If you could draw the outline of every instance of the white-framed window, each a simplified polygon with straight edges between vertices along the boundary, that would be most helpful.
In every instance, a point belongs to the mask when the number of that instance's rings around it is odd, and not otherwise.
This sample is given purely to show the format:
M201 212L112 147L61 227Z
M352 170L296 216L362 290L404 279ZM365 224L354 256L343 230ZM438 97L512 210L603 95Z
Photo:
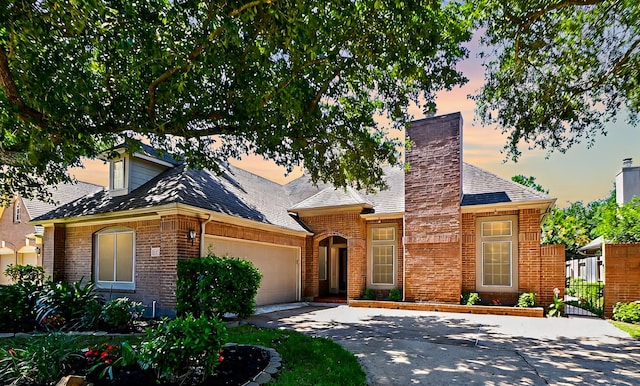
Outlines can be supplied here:
M373 287L385 288L394 286L397 260L397 236L396 238L397 229L394 225L383 224L370 227L369 242L369 285Z
M517 264L517 216L501 216L497 217L482 217L478 219L477 234L477 261L476 286L479 291L513 292L517 291L517 277L518 273Z
M125 160L118 160L113 162L113 190L125 189Z
M100 288L129 289L135 289L134 277L135 263L135 232L129 228L119 227L113 227L102 230L96 233L94 238L95 242L95 279L96 285Z
M327 273L328 261L328 248L323 246L322 246L320 247L319 248L319 268L318 266L319 271L318 276L319 274L319 280L327 280L327 276L328 272Z
M14 201L13 210L13 222L16 223L20 223L21 221L21 206L19 198Z

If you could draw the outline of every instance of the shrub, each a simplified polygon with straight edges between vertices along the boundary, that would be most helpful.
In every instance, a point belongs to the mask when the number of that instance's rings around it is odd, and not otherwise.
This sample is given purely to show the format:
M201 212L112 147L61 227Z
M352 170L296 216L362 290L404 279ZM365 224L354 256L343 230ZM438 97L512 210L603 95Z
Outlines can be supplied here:
M374 300L376 297L375 293L372 289L368 288L364 291L363 298L363 299L370 300Z
M33 328L35 321L35 311L36 301L45 283L45 275L44 268L27 265L10 265L5 272L16 284L0 286L0 331L10 331L14 332L28 330Z
M481 301L479 294L475 292L471 292L472 293L463 294L461 304L466 305L474 305L480 303Z
M70 283L60 282L58 283L48 282L37 301L36 310L36 315L38 323L43 327L54 327L57 329L64 327L76 329L91 328L95 320L96 310L99 309L100 301L100 297L94 292L95 284L90 281L83 284L82 282ZM58 318L62 318L63 322L61 326L54 326L45 322L54 316Z
M632 302L628 303L617 302L613 308L613 319L617 321L629 323L640 323L640 303L636 302Z
M526 308L530 308L535 306L535 294L530 292L524 292L519 296L518 301L516 305L516 307Z
M390 290L389 295L389 300L394 301L401 301L402 299L402 295L401 291L397 288L394 288Z
M140 344L138 355L139 361L143 369L153 368L159 379L171 382L182 383L189 380L193 383L200 383L209 375L213 374L214 370L220 359L219 353L222 348L227 337L226 323L217 318L211 319L204 315L197 318L190 314L185 317L179 317L171 321L165 321L153 329L148 329L147 335Z
M24 330L29 325L33 326L33 308L29 300L28 294L16 284L12 285L0 285L0 331L7 332L15 332Z
M131 330L134 321L141 318L144 310L142 304L143 303L133 301L126 297L114 299L109 301L103 305L99 316L100 324L105 328L110 331L126 332Z
M72 367L78 362L82 361L82 357L78 352L79 348L73 336L57 333L46 334L43 339L31 340L22 348L14 348L7 350L0 350L0 381L4 384L20 385L41 384L50 384L59 380L62 376L67 375Z
M258 271L251 262L236 258L220 257L210 255L205 257L192 259L180 260L177 265L177 287L176 292L177 304L176 308L178 315L185 315L190 313L196 316L204 315L221 318L226 313L233 313L242 318L250 316L255 310L255 299L262 275Z

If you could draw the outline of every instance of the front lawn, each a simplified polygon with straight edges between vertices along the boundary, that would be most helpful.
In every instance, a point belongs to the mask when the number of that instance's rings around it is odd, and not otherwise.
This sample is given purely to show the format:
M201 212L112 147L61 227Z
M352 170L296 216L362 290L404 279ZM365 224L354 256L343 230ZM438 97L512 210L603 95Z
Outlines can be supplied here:
M640 324L635 324L615 321L611 321L612 324L618 328L628 333L634 338L638 340L640 340Z
M229 329L229 342L244 344L253 344L273 348L281 355L282 363L280 370L269 385L365 385L365 375L354 355L350 353L337 344L326 338L311 337L289 330L263 329L248 325ZM137 345L141 340L142 336L96 336L57 334L39 334L39 335L0 339L0 380L6 377L14 359L22 356L21 350L39 354L31 356L32 360L19 367L23 376L19 384L32 382L36 384L54 384L62 376L72 372L75 364L84 359L80 353L83 348L107 345L119 346L125 341L132 345Z
M248 325L229 329L229 341L244 344L254 344L274 348L282 358L282 369L268 385L365 385L366 381L365 374L354 355L329 339L317 337L311 337L289 330L265 329Z

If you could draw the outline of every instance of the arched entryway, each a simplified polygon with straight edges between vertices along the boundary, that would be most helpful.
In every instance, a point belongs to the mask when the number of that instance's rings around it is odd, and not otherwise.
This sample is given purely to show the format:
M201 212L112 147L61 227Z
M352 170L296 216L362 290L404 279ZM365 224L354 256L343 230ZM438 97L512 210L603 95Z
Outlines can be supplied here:
M318 255L319 259L318 263L319 297L326 300L329 299L346 300L347 294L348 266L348 255L347 240L339 236L330 236L320 241L319 246Z

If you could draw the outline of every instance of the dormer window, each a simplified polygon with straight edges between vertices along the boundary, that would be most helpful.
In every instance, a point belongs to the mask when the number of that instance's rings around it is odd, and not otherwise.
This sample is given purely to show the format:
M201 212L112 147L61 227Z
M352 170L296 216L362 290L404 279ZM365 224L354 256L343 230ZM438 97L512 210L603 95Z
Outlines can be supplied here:
M125 175L124 160L113 161L113 182L112 189L116 190L125 189Z

